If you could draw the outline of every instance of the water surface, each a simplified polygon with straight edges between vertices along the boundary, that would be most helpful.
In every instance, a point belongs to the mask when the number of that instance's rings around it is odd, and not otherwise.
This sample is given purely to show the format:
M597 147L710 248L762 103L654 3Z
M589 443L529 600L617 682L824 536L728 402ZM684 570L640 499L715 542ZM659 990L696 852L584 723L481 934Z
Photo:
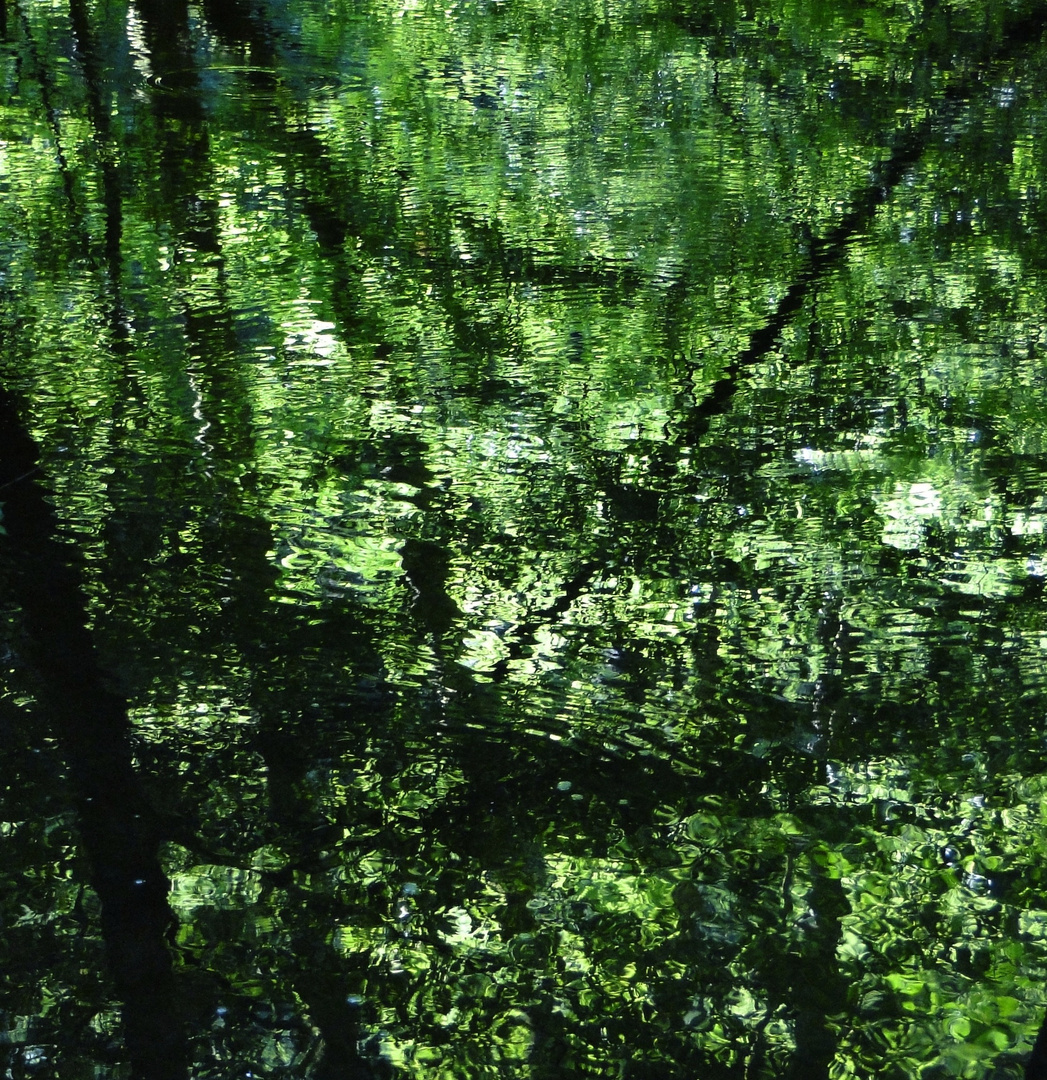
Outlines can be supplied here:
M1043 855L1047 417L1044 372L1044 12L1034 4L843 5L627 3L106 2L9 3L0 55L0 601L4 629L0 811L6 1076L90 1077L1018 1077L1047 1001Z

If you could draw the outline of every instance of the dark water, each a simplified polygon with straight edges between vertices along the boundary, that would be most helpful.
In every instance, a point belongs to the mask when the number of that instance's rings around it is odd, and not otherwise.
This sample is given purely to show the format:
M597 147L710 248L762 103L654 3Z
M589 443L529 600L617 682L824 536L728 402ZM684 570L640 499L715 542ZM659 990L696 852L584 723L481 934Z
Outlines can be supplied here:
M0 648L0 1040L6 1077L672 1078L1019 1077L1046 1004L1047 367L1045 10L1031 3L793 4L655 0L454 2L7 0L0 29Z

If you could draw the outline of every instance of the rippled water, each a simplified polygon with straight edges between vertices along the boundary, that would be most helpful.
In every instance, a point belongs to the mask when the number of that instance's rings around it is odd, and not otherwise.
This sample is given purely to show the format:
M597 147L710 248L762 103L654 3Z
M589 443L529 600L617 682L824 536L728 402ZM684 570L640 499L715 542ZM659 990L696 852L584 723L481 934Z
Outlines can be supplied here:
M9 3L0 61L0 593L4 629L0 809L6 1076L1018 1077L1047 1001L1043 872L1045 457L1042 17L1034 6L808 8L638 0L625 4L141 3Z

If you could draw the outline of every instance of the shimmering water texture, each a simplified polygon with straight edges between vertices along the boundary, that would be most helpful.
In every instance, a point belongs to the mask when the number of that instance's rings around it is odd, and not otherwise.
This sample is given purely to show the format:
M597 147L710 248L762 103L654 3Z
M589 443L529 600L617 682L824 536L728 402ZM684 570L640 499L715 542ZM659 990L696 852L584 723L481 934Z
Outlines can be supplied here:
M1047 9L1024 0L795 4L774 0L249 0L6 0L0 16L0 1050L4 1077L117 1078L809 1080L1020 1077L1047 1002L1047 605L1047 218Z

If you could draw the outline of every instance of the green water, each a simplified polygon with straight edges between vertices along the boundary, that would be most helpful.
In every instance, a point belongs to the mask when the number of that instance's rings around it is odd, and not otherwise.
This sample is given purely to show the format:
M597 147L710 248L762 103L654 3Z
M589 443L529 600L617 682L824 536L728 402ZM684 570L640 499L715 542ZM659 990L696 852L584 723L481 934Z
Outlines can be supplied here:
M1047 363L1047 50L1047 10L1033 3L738 3L692 0L202 0L5 0L0 38L0 1063L15 1078L613 1078L682 1080L1018 1078L1047 1005Z

